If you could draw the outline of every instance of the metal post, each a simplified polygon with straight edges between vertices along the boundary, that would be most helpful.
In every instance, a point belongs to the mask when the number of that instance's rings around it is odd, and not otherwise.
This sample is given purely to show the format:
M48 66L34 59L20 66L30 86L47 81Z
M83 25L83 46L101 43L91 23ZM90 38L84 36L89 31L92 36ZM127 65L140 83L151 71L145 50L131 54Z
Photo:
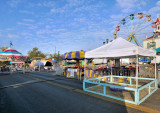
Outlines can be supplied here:
M130 85L132 85L132 79L130 77Z
M25 74L25 65L23 63L23 74Z
M105 96L106 94L106 86L103 86L104 94Z
M155 88L159 87L158 86L157 79L157 67L156 60L156 56L155 59L155 81L156 79L155 84Z
M12 74L12 60L11 63L10 74Z
M81 80L81 74L80 69L78 69L80 78L80 82Z
M140 103L139 102L139 98L138 85L138 53L136 56L136 92L135 90L136 94L135 96L136 100L136 104Z
M136 88L138 92L138 53L136 56Z
M156 60L156 56L155 58L155 79L157 79L157 69Z
M86 59L84 59L84 80L86 80Z
M111 80L109 81L113 82L113 78L112 73L113 75L112 69L112 65L113 61L111 59Z
M111 76L113 74L112 71L112 65L113 61L111 59Z
M39 62L39 73L40 71L40 60Z
M83 81L83 90L85 90L85 81Z
M149 95L150 93L150 84L149 86Z

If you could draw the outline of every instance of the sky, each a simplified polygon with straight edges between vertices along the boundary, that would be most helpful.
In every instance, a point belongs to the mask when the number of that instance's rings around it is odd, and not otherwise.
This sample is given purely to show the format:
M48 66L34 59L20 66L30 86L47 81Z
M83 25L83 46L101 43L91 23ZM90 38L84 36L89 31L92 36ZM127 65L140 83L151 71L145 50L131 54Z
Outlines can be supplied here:
M28 55L26 53L34 47L38 47L40 51L41 51L47 54L54 54L56 46L56 53L58 50L62 54L66 52L82 50L87 51L91 50L103 45L103 43L106 39L113 40L113 34L115 29L117 25L122 19L131 14L142 12L146 14L150 14L153 20L155 20L159 12L160 15L160 1L156 0L0 0L0 46L10 46L10 40L13 44L12 47L20 52L24 55ZM141 41L145 39L145 35L139 39Z

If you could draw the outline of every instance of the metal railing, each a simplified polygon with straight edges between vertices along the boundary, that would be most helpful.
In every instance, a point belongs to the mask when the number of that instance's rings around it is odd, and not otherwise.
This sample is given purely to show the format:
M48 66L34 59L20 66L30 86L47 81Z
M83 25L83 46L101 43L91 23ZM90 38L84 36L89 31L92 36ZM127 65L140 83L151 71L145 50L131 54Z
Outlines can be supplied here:
M101 77L88 79L83 81L83 90L89 92L100 95L115 99L126 102L138 105L144 101L153 93L158 89L158 83L157 79L151 78L138 78L139 82L143 81L144 82L145 80L145 84L142 84L138 85L138 90L136 87L135 80L136 82L136 77L132 77L120 76L108 75L110 76L105 76ZM119 78L121 80L115 80L115 78Z

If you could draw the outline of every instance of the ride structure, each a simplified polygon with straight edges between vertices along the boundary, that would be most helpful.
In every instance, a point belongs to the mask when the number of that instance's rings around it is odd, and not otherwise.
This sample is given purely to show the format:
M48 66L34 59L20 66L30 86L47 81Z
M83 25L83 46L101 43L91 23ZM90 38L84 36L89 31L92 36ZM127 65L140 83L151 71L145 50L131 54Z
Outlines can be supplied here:
M145 37L147 35L153 34L153 32L148 32L150 28L151 30L153 26L154 27L155 27L155 23L154 25L150 14L145 14L141 12L139 13L137 13L131 14L127 16L120 21L116 27L115 32L114 30L113 38L116 39L118 37L122 37L126 39L127 41L132 42L139 46L141 46L141 41L144 39L141 37Z

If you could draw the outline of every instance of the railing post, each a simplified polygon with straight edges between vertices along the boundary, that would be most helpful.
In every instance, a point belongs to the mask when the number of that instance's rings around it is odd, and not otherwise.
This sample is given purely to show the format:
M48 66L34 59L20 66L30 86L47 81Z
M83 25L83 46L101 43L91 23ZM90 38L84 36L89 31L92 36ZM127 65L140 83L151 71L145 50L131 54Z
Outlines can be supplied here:
M106 86L103 86L104 95L106 95Z
M139 91L137 89L135 92L135 102L138 106L139 102Z
M113 78L111 74L110 78L110 82L113 82Z
M130 85L132 85L132 78L130 78Z
M158 86L158 79L156 79L155 82L155 87L157 90Z
M83 90L85 90L85 79L83 82Z
M150 94L150 84L149 86L149 96Z

